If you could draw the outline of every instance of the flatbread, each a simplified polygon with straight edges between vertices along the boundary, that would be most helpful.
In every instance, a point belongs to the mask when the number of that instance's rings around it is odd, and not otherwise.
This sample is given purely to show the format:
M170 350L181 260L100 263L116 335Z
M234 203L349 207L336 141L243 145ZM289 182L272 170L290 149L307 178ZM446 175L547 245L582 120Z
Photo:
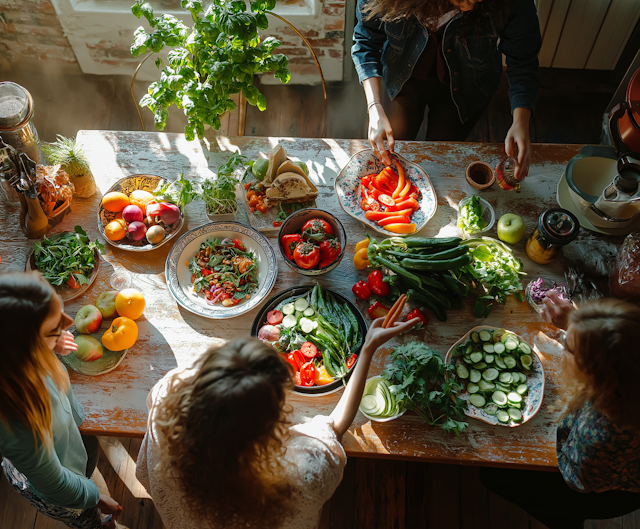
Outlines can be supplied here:
M277 175L277 170L283 163L287 161L286 153L284 149L281 144L277 144L270 152L268 157L269 161L268 167L266 172L265 177L262 182L266 187L270 186Z
M313 183L308 177L302 168L296 163L290 160L287 160L279 166L277 170L276 175L278 176L288 172L298 174L303 177L306 181L308 185L312 190L317 192L317 188Z
M286 172L276 177L271 186L267 190L265 204L268 208L281 203L300 202L305 202L313 200L317 198L318 192L316 186L310 186L307 178L302 175L291 172Z

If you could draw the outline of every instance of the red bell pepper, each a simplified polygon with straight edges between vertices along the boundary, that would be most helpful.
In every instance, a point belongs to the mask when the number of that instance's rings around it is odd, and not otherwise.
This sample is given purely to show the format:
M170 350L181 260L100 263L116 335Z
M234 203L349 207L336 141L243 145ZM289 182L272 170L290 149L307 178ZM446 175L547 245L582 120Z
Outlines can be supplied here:
M300 373L301 385L306 386L313 386L315 383L316 368L313 362L307 362L300 366Z
M361 280L353 285L352 290L355 296L361 299L365 300L369 300L372 296L372 292L367 282Z
M385 317L388 313L389 309L382 305L380 302L377 301L371 305L368 309L368 314L372 319L376 319L381 317Z
M285 235L281 238L280 243L283 250L287 259L293 260L293 252L298 245L302 242L302 238L300 234L288 234L290 235Z
M302 365L306 363L307 361L304 356L300 350L295 350L287 355L286 361L291 364L295 372L299 371Z
M348 358L346 363L347 367L347 369L352 369L350 368L354 365L357 358L357 354L353 354Z
M418 309L414 309L409 312L407 316L405 321L409 321L415 318L419 318L420 322L417 327L418 328L426 327L428 324L428 318ZM413 328L416 329L416 327Z

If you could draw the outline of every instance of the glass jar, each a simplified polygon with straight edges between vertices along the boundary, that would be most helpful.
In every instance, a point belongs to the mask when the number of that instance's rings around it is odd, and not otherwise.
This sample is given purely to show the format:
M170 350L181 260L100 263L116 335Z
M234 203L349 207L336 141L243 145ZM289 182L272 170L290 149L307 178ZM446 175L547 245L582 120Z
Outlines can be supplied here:
M37 164L40 158L38 145L39 141L37 132L32 120L34 113L34 100L28 91L16 83L6 81L0 83L0 136L5 143L12 146L18 151L24 153Z
M560 252L561 247L571 242L577 237L579 230L579 223L576 217L570 212L561 208L552 208L541 214L536 228L526 243L526 253L531 260L539 264L546 264L554 260Z

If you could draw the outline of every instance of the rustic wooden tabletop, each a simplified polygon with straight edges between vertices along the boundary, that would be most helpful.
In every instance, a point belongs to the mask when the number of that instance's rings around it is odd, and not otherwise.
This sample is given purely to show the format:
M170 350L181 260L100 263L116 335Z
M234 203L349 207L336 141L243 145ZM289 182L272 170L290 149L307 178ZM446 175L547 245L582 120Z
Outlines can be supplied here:
M95 283L87 292L65 306L72 316L83 305L95 302L101 291L110 290L109 279L114 270L125 269L131 273L134 287L142 291L148 304L139 322L140 338L117 370L93 378L70 372L73 388L87 415L81 429L85 433L134 437L144 435L147 420L146 397L150 389L168 370L191 362L210 345L220 344L236 336L248 333L259 308L233 320L210 320L194 315L178 306L166 288L165 262L171 243L158 249L147 253L129 253L108 245ZM547 374L545 401L537 417L517 428L495 427L470 418L468 432L457 437L426 425L411 412L392 422L375 424L359 413L343 440L348 455L554 470L556 466L554 413L548 408L559 392L560 351L553 329L526 305L511 298L505 306L497 306L485 321L475 319L468 304L461 310L451 310L446 324L433 319L427 329L400 338L423 341L444 355L452 344L474 326L482 323L508 328L519 333L535 346ZM100 191L90 199L74 199L71 214L52 231L72 230L75 225L81 225L93 239L99 236L96 213L101 197L113 183L124 176L146 173L175 179L181 175L197 181L210 176L236 150L252 159L265 154L280 140L291 157L305 161L319 190L318 207L335 213L343 223L348 235L347 255L335 271L319 277L319 281L352 299L351 285L367 275L354 269L351 258L355 243L366 236L365 226L342 211L333 190L334 179L353 153L369 147L363 140L244 137L219 137L211 143L187 142L182 134L147 132L79 131L78 140L83 145ZM438 210L420 235L447 236L456 233L457 203L472 191L463 174L471 161L482 160L493 166L505 155L502 144L397 142L397 152L419 165L428 173L438 196ZM496 186L481 194L494 206L497 218L508 211L523 216L530 234L541 211L556 205L556 187L567 162L578 153L580 145L535 144L530 172L520 192L503 192ZM32 243L20 232L17 207L6 204L0 209L1 271L22 271ZM316 398L291 394L292 421L297 424L318 414L330 414L342 391ZM541 267L527 259L523 241L514 246L530 279L539 275L559 279L563 278L560 261ZM295 285L311 282L280 262L277 281L271 295ZM182 233L207 222L203 202L197 200L186 207L186 220ZM376 354L370 374L380 373L386 361L387 349ZM248 224L247 212L241 205L237 220ZM596 237L583 230L582 239ZM366 305L360 303L360 309L366 316ZM495 237L495 227L488 235ZM275 236L269 240L276 247Z

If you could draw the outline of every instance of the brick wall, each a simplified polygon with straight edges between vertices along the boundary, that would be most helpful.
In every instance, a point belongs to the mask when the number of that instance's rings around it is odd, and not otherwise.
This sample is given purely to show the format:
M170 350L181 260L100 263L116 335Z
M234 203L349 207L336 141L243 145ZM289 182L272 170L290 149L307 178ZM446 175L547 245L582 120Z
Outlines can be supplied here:
M13 62L22 58L45 60L56 60L70 62L77 62L74 53L66 37L50 0L0 0L0 55Z

